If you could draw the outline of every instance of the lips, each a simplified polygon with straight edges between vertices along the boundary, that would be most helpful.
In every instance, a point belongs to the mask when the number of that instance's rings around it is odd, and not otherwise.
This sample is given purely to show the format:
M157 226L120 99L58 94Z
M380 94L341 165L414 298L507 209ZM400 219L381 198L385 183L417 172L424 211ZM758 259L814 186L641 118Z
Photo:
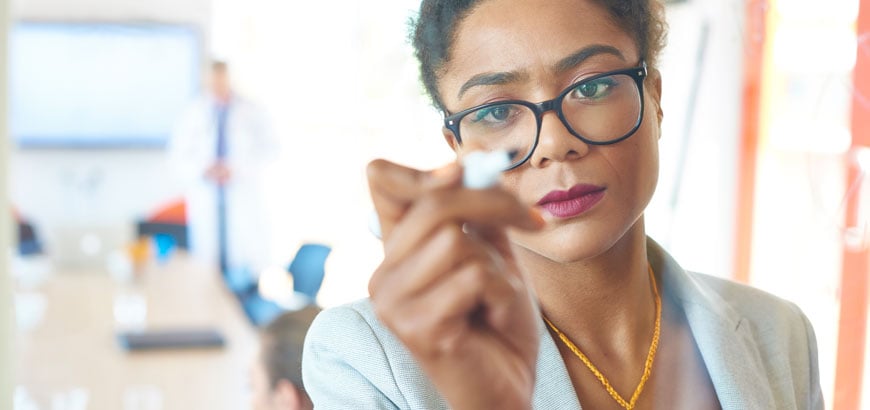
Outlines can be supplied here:
M594 206L603 198L606 188L600 186L585 184L578 184L565 191L560 190L552 191L539 200L536 205L546 212L558 218L567 218L579 215L585 212Z

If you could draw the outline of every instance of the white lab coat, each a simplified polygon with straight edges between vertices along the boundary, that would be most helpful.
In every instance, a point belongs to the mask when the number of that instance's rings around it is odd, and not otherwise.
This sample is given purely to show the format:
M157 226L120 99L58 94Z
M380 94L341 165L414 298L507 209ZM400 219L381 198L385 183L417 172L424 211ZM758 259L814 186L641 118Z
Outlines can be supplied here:
M263 166L270 160L275 158L279 147L265 113L255 105L238 97L234 97L229 108L226 121L226 162L230 171L230 180L226 186L227 260L229 269L247 268L257 273L269 263L269 237L266 210L262 200L261 183ZM215 183L204 177L206 170L216 161L217 128L214 99L207 97L201 97L191 103L176 125L168 146L170 163L185 191L190 252L197 259L216 268L218 263L217 189Z

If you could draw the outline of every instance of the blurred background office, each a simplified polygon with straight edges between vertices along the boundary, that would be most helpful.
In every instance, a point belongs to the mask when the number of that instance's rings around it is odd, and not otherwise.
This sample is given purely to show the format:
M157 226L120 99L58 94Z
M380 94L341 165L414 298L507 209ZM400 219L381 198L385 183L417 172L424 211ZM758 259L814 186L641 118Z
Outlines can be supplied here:
M4 329L13 335L0 377L0 408L30 409L248 409L252 395L247 370L257 355L258 333L279 314L312 305L328 307L366 296L366 282L382 256L379 243L367 230L370 203L364 173L366 163L377 156L420 168L437 167L453 157L440 135L440 117L423 94L407 35L407 23L420 1L369 2L356 0L293 2L277 0L14 0L0 3L0 51L7 50L0 71L0 124L0 209L14 209L2 215L4 262L0 293L12 290L15 315ZM742 281L794 301L808 314L818 337L821 380L828 409L870 408L867 323L870 258L870 190L866 176L870 163L870 0L676 0L668 2L669 42L662 59L664 118L659 187L647 214L648 231L690 269ZM263 260L247 277L227 282L215 266L189 257L188 226L195 210L185 199L185 186L168 162L169 138L187 104L202 92L211 60L226 61L234 89L263 109L279 149L256 177L263 190L258 213L269 229L246 244L258 246ZM148 330L180 330L196 348L138 349L120 336ZM13 314L8 302L0 312L0 325Z

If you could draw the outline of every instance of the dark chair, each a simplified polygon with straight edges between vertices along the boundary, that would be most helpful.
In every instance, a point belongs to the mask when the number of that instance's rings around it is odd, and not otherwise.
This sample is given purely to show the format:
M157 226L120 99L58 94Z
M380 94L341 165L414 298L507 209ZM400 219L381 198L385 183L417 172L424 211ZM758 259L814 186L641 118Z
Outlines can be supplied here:
M301 293L314 300L322 284L325 273L325 263L327 258L331 251L331 247L322 244L310 243L301 245L288 269L293 278L294 284L294 291Z
M18 233L17 237L18 241L18 253L22 256L43 254L43 249L42 244L33 225L25 221L20 221L17 223Z

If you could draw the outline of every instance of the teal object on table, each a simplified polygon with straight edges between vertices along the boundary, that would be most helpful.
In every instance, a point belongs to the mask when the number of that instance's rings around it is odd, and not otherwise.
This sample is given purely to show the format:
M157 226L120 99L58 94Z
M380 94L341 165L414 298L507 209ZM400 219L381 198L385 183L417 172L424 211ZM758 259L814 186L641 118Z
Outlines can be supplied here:
M176 247L176 241L174 237L168 234L154 234L153 239L154 246L156 253L157 262L164 263L168 261Z

